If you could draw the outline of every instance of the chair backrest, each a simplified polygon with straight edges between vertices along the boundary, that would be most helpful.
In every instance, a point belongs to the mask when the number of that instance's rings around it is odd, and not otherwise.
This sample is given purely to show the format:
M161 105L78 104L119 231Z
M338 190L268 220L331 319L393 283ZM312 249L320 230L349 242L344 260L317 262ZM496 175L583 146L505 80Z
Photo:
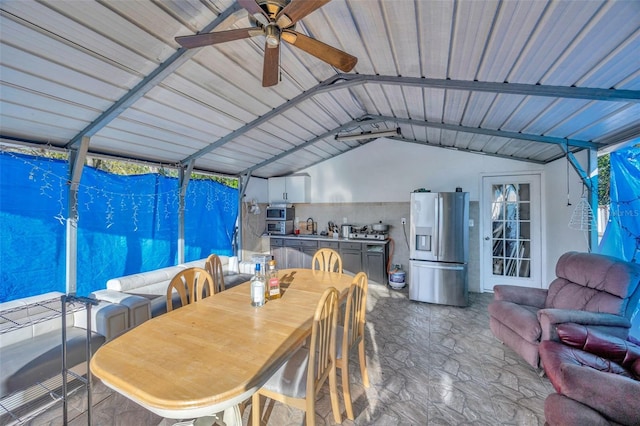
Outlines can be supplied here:
M592 253L568 252L561 256L556 265L556 272L557 278L550 284L545 303L545 308L574 309L595 312L610 313L630 317L640 296L640 265L609 256Z
M205 268L213 278L213 282L214 294L225 290L224 276L223 271L222 264L220 258L215 254L210 254L205 263Z
M364 272L360 272L354 278L350 286L345 309L344 329L342 337L342 357L347 359L349 350L360 342L364 337L364 329L366 318L366 303L368 288L368 281L367 276Z
M323 294L316 308L313 321L311 339L309 349L309 359L308 363L306 392L307 398L315 398L326 379L331 371L335 366L336 347L335 342L335 332L337 323L338 303L339 294L336 288L330 286Z
M342 260L338 252L332 249L328 248L320 248L314 255L312 261L312 269L316 270L337 272L342 273L343 271L342 264Z
M170 282L168 287L166 296L167 312L173 310L173 290L175 289L180 297L181 306L201 300L203 298L214 294L213 278L205 269L197 267L191 267L183 270L177 273Z

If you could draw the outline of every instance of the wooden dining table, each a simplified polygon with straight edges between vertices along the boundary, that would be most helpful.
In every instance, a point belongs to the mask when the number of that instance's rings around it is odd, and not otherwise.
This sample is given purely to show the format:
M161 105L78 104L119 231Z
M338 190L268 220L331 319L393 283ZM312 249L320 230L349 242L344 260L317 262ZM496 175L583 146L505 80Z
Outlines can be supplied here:
M160 416L175 419L197 418L223 412L225 424L242 424L238 405L257 391L310 335L315 308L324 290L329 287L336 287L344 299L353 275L303 269L288 269L279 271L282 291L282 298L269 301L262 307L252 307L250 303L250 286L247 282L150 320L103 345L97 350L90 363L91 372L107 386Z

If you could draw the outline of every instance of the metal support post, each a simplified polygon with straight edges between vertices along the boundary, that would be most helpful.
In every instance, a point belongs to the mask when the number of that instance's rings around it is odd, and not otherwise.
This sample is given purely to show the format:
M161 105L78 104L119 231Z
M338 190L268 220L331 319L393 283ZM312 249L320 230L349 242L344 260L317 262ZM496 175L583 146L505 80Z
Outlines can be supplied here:
M87 424L91 425L92 396L91 392L92 378L90 370L90 362L92 351L91 343L92 331L92 323L91 306L99 304L98 300L92 298L75 296L74 294L66 294L61 296L62 330L62 388L63 410L63 424L68 425L68 394L67 378L70 373L77 379L85 383L87 394ZM87 322L86 329L87 333L86 342L86 379L72 372L68 371L67 362L67 344L66 327L67 303L74 303L76 302L84 304L86 308L87 318Z

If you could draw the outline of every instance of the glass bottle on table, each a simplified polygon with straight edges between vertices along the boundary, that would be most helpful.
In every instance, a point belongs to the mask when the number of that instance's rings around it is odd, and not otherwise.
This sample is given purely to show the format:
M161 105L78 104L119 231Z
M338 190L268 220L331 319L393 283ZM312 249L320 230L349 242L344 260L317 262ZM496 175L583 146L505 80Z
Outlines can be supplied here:
M281 297L280 286L276 262L273 255L271 259L268 263L267 282L267 300L273 300L277 299Z
M257 263L255 269L255 273L250 282L251 294L251 305L255 307L259 307L265 305L265 295L266 283L264 274L262 274L259 262Z

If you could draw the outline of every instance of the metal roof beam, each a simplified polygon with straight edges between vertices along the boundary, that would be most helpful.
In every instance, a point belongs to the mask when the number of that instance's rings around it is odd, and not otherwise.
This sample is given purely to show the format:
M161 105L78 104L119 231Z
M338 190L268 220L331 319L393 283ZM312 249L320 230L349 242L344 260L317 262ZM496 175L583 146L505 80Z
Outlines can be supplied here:
M365 117L376 119L382 119L382 121L390 121L404 124L421 126L453 131L486 135L491 136L514 139L547 143L565 146L567 145L581 148L592 149L597 149L600 145L588 141L547 136L497 130L463 126L432 122L409 119L385 116L371 115L366 115Z
M125 110L142 97L150 90L194 56L199 51L196 49L186 49L181 47L147 76L144 78L133 88L75 136L71 140L64 148L74 148L80 143L83 137L91 137L107 125L121 114ZM210 23L201 30L200 33L207 33L215 28L232 14L241 9L235 1L231 6L221 13Z
M607 89L595 88L537 85L517 83L508 83L439 79L411 77L353 74L339 74L336 78L351 83L357 82L361 84L370 83L423 87L459 90L474 91L531 96L609 101L640 102L640 91L634 90Z
M458 90L476 91L533 96L555 97L611 101L640 101L640 91L573 87L532 85L528 84L487 82L389 76L354 74L337 74L306 91L223 137L213 142L206 147L185 158L181 163L186 164L190 161L198 158L222 146L241 135L302 102L318 94L334 90L338 90L369 83L412 86ZM566 139L527 134L524 138L520 133L510 132L511 136L505 136L506 131L494 136L506 137L550 143L566 143ZM576 146L592 149L595 145L588 142L575 140ZM468 131L474 130L477 134L484 129L464 128ZM495 131L487 129L488 134ZM457 131L466 131L458 127Z
M545 164L544 162L536 160L516 158L510 156L473 150L465 148L461 148L432 144L427 141L419 141L414 139L410 139L398 136L394 136L389 138L389 139L426 146L429 146L435 148L447 149L474 154L506 159L514 161L521 161L529 163L541 164Z

